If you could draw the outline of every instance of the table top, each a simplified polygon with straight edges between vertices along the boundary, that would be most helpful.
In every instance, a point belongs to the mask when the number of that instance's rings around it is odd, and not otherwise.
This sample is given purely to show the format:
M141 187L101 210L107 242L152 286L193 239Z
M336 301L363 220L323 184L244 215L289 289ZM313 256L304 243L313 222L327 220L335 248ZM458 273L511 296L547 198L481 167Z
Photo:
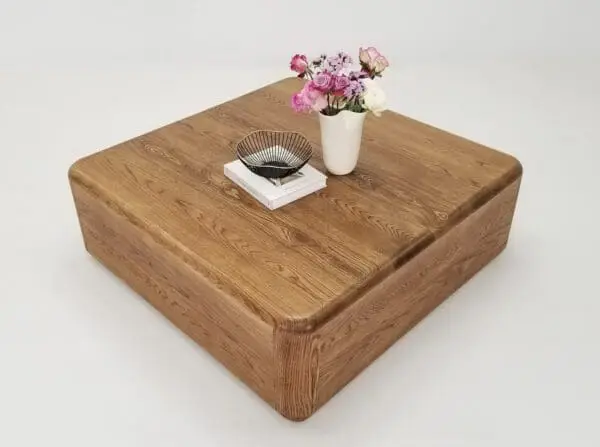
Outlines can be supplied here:
M138 222L168 249L175 253L228 298L237 300L269 324L301 330L317 325L350 303L383 278L394 271L517 178L521 172L521 164L513 157L390 111L377 118L369 114L365 123L360 160L354 173L346 176L329 176L326 189L274 211L269 211L224 176L223 165L235 158L234 145L247 134L256 129L293 130L303 133L316 149L311 164L324 172L317 115L297 114L290 107L290 96L301 87L301 79L289 78L79 160L69 171L74 180L84 183Z

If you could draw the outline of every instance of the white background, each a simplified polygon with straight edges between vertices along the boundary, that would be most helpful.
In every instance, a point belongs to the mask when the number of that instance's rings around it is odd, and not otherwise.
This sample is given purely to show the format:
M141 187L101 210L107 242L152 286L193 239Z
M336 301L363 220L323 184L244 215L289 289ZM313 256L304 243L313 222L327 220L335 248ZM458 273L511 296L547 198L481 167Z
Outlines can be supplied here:
M0 446L365 446L600 445L600 341L599 242L600 8L598 0L406 1L287 2L270 0L204 2L187 0L0 1L0 380ZM361 43L377 45L393 64L384 80L392 109L513 154L524 163L525 173L509 247L503 254L414 329L308 421L298 424L286 421L84 252L66 177L69 164L81 157L286 76L291 53L344 49L354 52Z

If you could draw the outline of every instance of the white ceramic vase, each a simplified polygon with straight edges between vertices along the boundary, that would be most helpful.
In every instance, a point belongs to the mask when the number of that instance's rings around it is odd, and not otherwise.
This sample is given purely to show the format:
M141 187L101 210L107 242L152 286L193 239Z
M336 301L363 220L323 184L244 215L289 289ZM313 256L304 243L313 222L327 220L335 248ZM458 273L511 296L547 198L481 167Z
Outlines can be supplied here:
M346 110L344 110L333 116L319 114L321 133L321 141L323 153L323 158L325 166L330 173L336 175L343 175L348 174L354 170L357 164L361 145L363 127L366 113L359 113Z

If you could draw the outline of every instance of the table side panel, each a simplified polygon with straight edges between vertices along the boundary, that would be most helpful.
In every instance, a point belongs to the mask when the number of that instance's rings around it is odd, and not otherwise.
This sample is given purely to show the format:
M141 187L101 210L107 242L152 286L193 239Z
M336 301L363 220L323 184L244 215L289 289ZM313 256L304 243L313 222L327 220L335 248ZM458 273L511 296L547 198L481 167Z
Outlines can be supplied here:
M314 343L318 344L317 392L315 409L324 404L397 340L427 315L503 250L507 243L520 183L520 177L490 201L465 219L401 268L314 332Z
M273 352L273 328L241 305L210 285L186 264L155 241L152 237L130 221L117 207L108 203L96 193L71 178L71 186L86 247L90 253L171 321L176 326L204 348L271 405L276 406Z

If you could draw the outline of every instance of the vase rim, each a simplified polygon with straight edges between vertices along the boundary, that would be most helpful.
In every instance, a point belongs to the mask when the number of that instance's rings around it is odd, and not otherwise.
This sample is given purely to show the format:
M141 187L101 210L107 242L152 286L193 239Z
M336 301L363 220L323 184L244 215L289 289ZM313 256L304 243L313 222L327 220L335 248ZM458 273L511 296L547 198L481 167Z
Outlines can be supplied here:
M358 112L344 109L334 115L327 115L319 111L319 115L321 115L327 117L332 118L344 112L347 112L358 115L366 114L367 112L367 110L361 111L363 112Z

